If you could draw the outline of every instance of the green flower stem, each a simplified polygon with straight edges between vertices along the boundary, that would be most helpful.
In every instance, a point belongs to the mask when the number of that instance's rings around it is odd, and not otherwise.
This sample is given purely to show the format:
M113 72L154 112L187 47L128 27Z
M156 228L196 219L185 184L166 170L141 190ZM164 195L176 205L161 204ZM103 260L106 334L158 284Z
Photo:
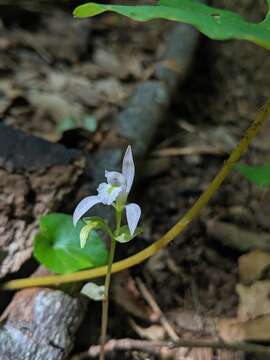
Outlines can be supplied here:
M108 265L107 272L105 280L105 286L104 297L102 305L102 314L101 335L100 342L101 346L99 358L99 360L104 360L105 358L105 347L107 331L108 323L109 300L109 293L110 285L112 270L112 266L115 253L116 244L116 240L113 236L111 239L111 244ZM114 234L116 238L119 234L120 229L121 225L122 214L122 210L120 211L116 209L116 228Z

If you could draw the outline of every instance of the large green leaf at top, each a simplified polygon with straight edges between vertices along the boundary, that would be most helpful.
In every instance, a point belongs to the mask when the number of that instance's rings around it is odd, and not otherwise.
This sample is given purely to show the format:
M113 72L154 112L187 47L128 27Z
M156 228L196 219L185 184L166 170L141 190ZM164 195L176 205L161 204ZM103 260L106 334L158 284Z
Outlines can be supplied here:
M82 18L94 16L108 11L112 11L138 21L145 21L155 19L166 19L190 24L194 26L205 35L212 39L220 40L235 39L248 40L270 50L270 15L269 11L270 1L267 0L268 8L268 12L263 22L257 23L248 22L238 14L234 12L209 6L196 0L161 0L155 5L116 5L93 3L88 3L78 6L74 11L74 16Z
M250 181L260 186L265 187L270 185L270 163L266 163L262 165L253 165L238 164L236 169Z
M75 228L73 225L72 218L70 215L59 213L51 213L40 218L40 229L34 240L34 255L38 261L51 271L58 273L68 273L83 269L97 267L107 264L108 254L104 243L95 231L92 231L86 244L83 250L80 246L80 231L85 224L80 220Z

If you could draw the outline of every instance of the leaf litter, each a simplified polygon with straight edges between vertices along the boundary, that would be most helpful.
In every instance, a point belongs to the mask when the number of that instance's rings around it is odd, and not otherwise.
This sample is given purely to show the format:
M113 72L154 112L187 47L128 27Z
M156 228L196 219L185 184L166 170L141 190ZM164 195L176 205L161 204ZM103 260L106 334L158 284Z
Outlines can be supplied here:
M253 233L268 233L269 195L248 184L239 174L234 173L195 223L167 249L161 251L144 265L132 270L128 276L128 281L120 281L122 290L114 290L115 296L111 317L112 325L109 332L112 338L131 337L153 338L164 337L161 323L153 324L149 308L140 292L134 288L133 279L137 276L141 277L165 315L172 324L181 338L215 340L221 337L225 341L269 341L270 318L269 311L269 299L268 252L258 250L241 256L243 250L216 241L213 235L207 231L207 223L213 219ZM153 147L156 154L155 159L149 156L148 167L155 160L155 170L146 169L143 181L144 194L138 196L144 206L145 230L140 244L132 244L128 251L132 252L144 247L158 238L187 210L209 183L225 159L225 155L239 138L266 98L270 83L270 65L268 53L256 47L256 58L253 44L233 43L215 44L203 38L194 66L186 83L177 93L167 123L161 128ZM87 113L97 119L98 128L111 129L111 119L121 108L135 85L151 75L151 62L156 56L156 44L162 31L153 25L136 25L130 22L122 23L117 17L107 16L101 21L93 21L89 24L77 23L84 35L79 45L69 37L67 48L61 52L42 41L41 29L30 36L24 32L22 37L16 38L17 31L3 26L4 35L0 45L1 95L0 110L5 123L57 142L61 136L55 131L59 122L68 116L79 118ZM207 135L211 132L211 148L223 149L220 153L200 152L171 157L164 162L157 153L169 147L177 149L189 146L197 146L195 133L201 133L201 145L207 144ZM269 149L269 124L254 143L244 160L253 163L267 156ZM207 359L215 359L215 352L198 349L189 353L187 358L193 360L203 356ZM129 351L124 356L130 359L146 358L143 350L135 352ZM237 6L247 12L253 1L240 1ZM137 331L126 319L128 313L136 321ZM73 20L66 14L62 22L68 27ZM124 299L125 283L128 284L130 295ZM231 355L224 350L220 358L229 359ZM48 21L57 23L60 17L52 16ZM234 1L228 1L225 6L236 6ZM181 356L187 355L186 349L181 349ZM127 47L119 49L124 40ZM46 24L48 32L54 26ZM39 47L33 47L33 42L40 43ZM193 129L195 135L186 136ZM237 353L235 359L241 359L241 354ZM160 358L153 353L150 358ZM216 130L218 125L221 129L220 134ZM219 136L225 132L226 139ZM129 27L129 34L124 30ZM87 94L81 89L87 89Z

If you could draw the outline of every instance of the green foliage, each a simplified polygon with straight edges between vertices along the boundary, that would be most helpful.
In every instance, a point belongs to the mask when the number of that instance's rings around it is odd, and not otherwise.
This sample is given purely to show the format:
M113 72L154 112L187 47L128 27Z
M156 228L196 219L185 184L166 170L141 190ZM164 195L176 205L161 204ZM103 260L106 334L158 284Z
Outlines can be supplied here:
M249 180L254 183L255 183L260 186L265 187L269 185L270 183L270 163L266 163L266 164L254 166L251 166L243 164L238 164L237 169L243 175Z
M128 242L137 236L142 233L142 229L138 227L133 235L131 235L129 229L127 225L123 225L125 226L121 226L119 231L119 235L115 237L115 239L117 242L124 243Z
M90 235L93 230L102 230L109 235L112 239L113 235L112 232L110 228L107 224L102 218L95 216L93 217L87 217L83 219L86 225L81 228L80 235L80 245L83 249L88 239L91 239L91 235Z
M96 3L87 3L77 7L74 12L74 16L82 18L94 16L105 12L110 11L123 15L138 21L145 21L155 19L166 19L191 24L208 37L212 39L219 40L237 39L250 41L270 50L270 12L269 10L263 22L257 23L248 22L235 12L212 7L200 2L197 0L161 0L155 5L108 5ZM270 1L267 0L268 8L270 5Z
M58 273L68 273L83 269L101 266L107 264L108 254L105 245L102 240L95 231L92 231L84 248L80 248L80 232L85 223L80 220L75 228L73 224L71 215L59 213L52 213L42 217L40 220L40 228L38 233L35 238L34 245L34 255L38 261L51 271Z
M71 116L65 117L60 121L58 127L57 126L57 131L61 134L65 131L74 129L79 128L85 129L89 131L90 132L95 132L97 128L97 122L95 118L89 115L85 115L79 120L74 117Z

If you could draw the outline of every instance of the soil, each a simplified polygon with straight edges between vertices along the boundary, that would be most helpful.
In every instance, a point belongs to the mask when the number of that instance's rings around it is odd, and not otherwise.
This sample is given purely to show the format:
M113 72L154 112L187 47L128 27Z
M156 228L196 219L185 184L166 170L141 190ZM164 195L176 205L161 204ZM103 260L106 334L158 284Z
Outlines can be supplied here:
M138 24L112 16L99 17L89 22L76 23L61 9L57 9L53 15L36 14L31 28L3 17L1 25L3 33L0 43L0 60L1 92L0 109L2 120L9 125L50 140L88 151L97 151L102 144L104 133L110 131L112 117L119 112L136 84L152 77L153 63L158 58L164 33L172 25L165 22L152 22L148 24ZM207 187L260 108L267 101L270 85L270 57L267 51L247 42L214 42L202 36L189 74L185 82L174 95L167 120L161 127L145 161L144 175L136 187L136 201L142 205L144 234L127 248L121 250L126 256L145 247L160 237L184 214ZM221 221L258 234L269 231L269 193L249 183L235 169L211 202L196 221L167 248L121 277L115 276L110 316L109 334L110 338L130 337L157 340L168 337L160 335L163 327L149 316L134 316L136 312L150 311L145 299L139 304L133 299L123 301L123 290L128 291L126 283L133 289L138 288L137 278L141 279L179 336L190 336L195 339L205 335L203 330L194 329L194 313L204 322L211 318L236 317L238 298L235 288L239 281L238 262L241 251L223 244L214 231L209 231L209 222ZM88 315L78 335L73 355L88 350L90 333L91 344L98 343L100 315L100 305L90 303ZM262 132L253 143L242 161L248 163L257 164L268 161L270 146L269 139L270 125L266 124ZM125 352L115 352L112 359L153 359L162 357L133 349ZM231 0L217 4L238 11L248 18L252 1L243 0L236 3ZM252 13L252 20L260 20L265 7L261 1L258 10ZM172 149L191 148L191 155L175 156ZM59 45L59 40L68 29L73 26L73 35ZM71 123L72 140L65 129ZM201 147L206 147L207 151L202 152ZM210 354L207 359L216 358Z

